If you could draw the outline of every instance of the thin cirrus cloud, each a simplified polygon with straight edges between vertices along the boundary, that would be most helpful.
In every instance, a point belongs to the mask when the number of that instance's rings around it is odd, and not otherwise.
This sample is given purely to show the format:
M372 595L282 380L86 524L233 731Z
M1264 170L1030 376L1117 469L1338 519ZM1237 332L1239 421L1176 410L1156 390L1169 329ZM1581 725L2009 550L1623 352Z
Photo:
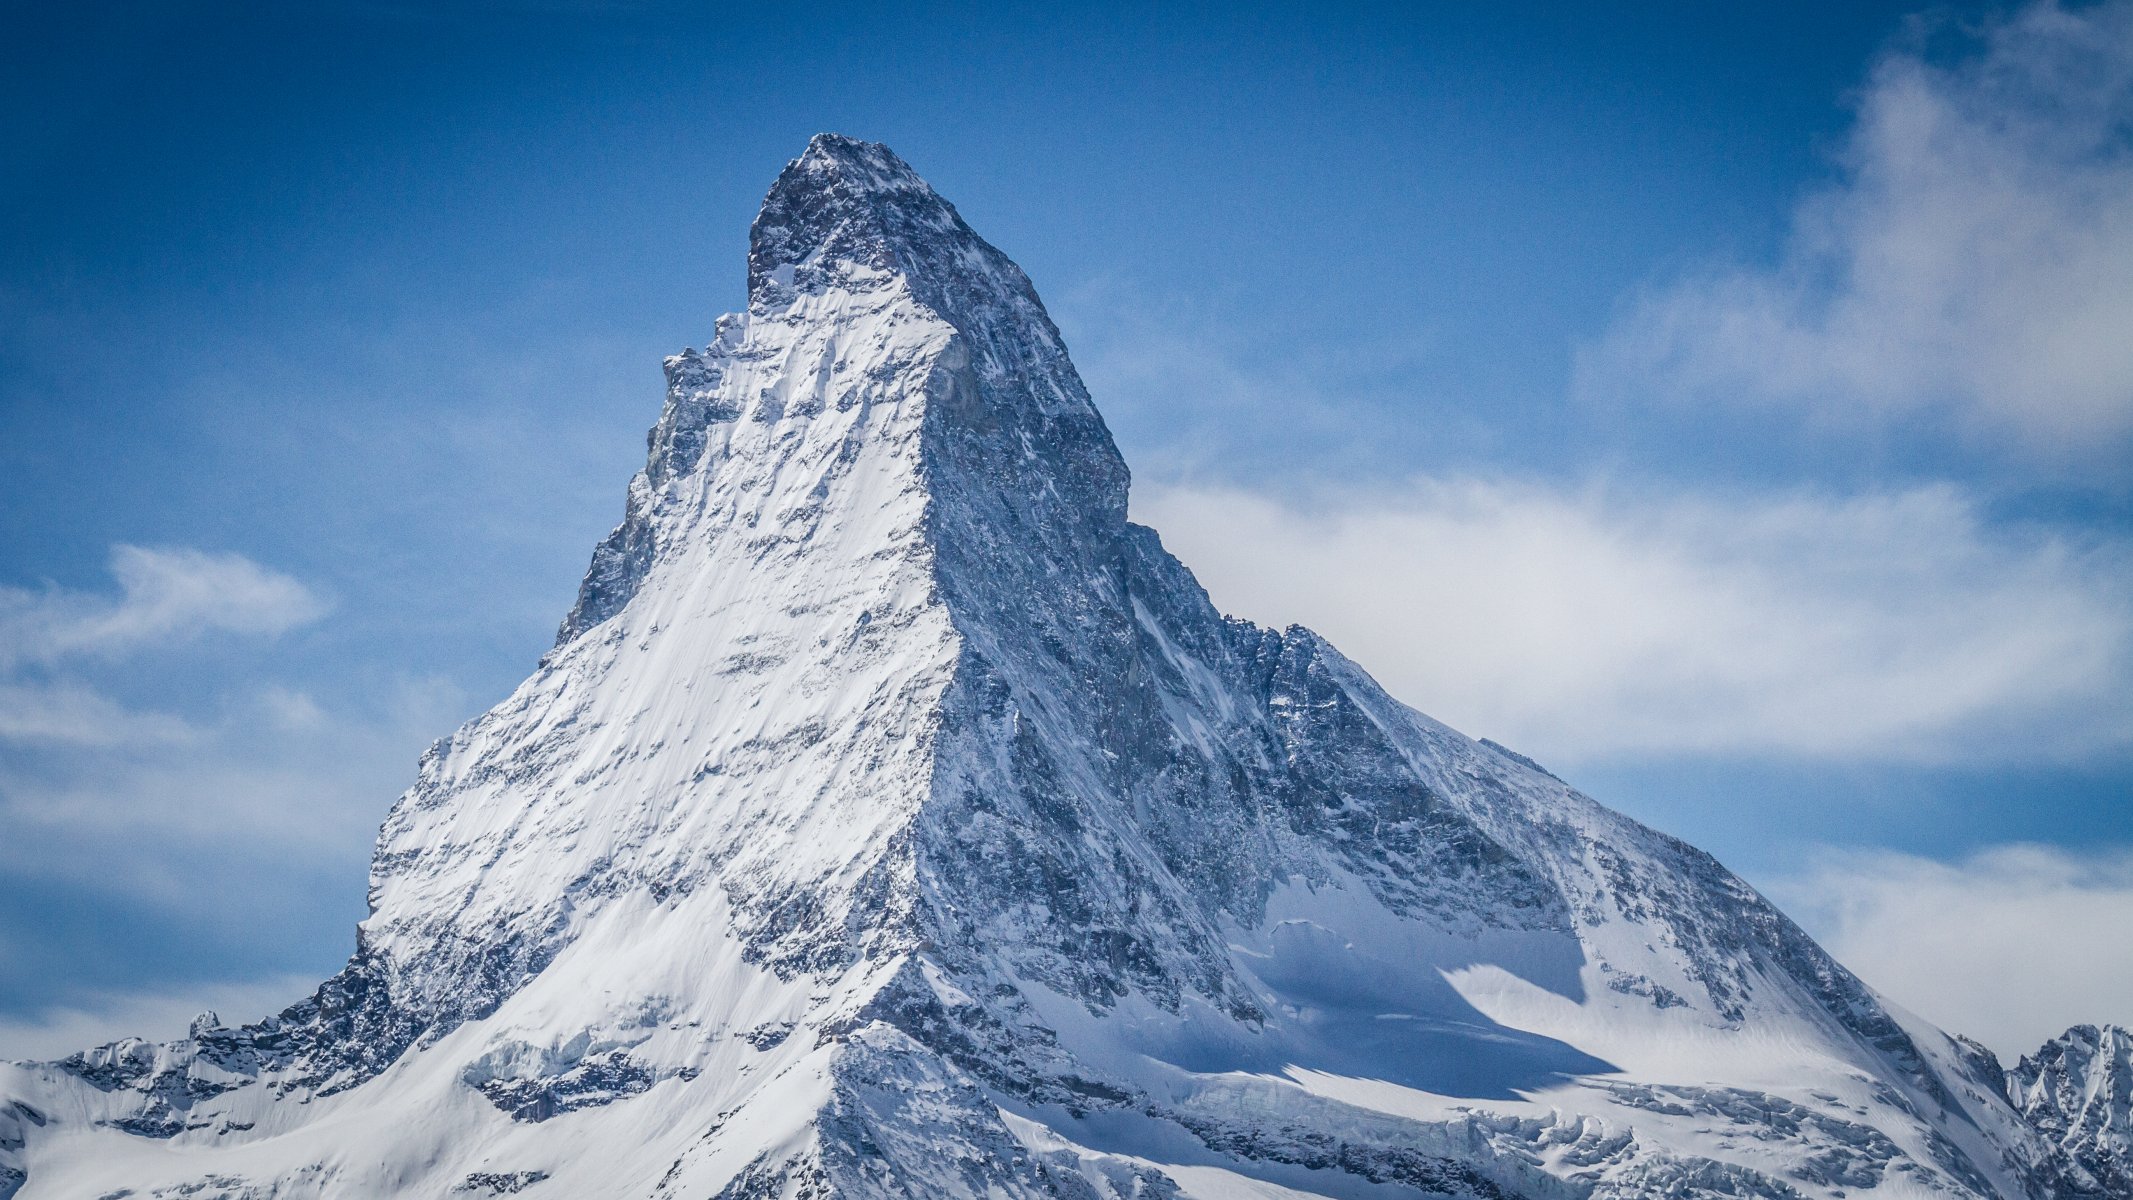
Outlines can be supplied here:
M325 709L304 694L269 688L229 702L218 720L199 722L187 744L47 747L39 756L0 753L0 890L10 891L13 919L0 932L0 978L40 1002L29 1008L0 1006L0 1058L58 1055L123 1036L165 1036L183 1032L184 1019L205 1006L239 1021L255 1020L309 990L332 966L362 912L363 864L380 816L413 778L420 747L464 716L465 697L444 679L406 679L367 700ZM86 980L112 978L111 958L138 954L151 961L106 988L83 987ZM104 925L84 947L82 903ZM169 955L173 940L182 950L182 968Z
M156 643L184 641L212 631L273 636L316 619L327 610L324 601L302 583L236 554L118 545L111 551L110 570L118 586L117 596L59 588L0 587L0 670L26 663L49 663L72 656L112 657Z
M1693 402L1788 407L1841 427L1924 418L2032 463L2121 472L2133 442L2133 0L2072 9L2035 4L1984 30L1972 55L1938 66L1916 51L1891 53L1871 73L1839 159L1840 179L1800 203L1781 259L1768 269L1714 270L1655 289L1631 303L1614 329L1579 353L1579 386L1588 395L1635 400L1655 395Z
M180 745L197 741L200 731L190 722L174 714L132 711L78 680L61 680L53 682L12 682L0 680L0 742L86 747Z
M153 646L182 644L213 631L272 637L316 619L326 611L327 604L303 583L236 554L118 545L110 553L110 571L117 585L116 594L51 587L36 589L0 585L0 743L91 748L166 746L196 741L201 732L186 718L170 713L131 711L70 670L84 659L110 663Z
M2073 757L2133 740L2133 600L2126 546L1992 528L1961 493L1945 486L1848 498L1784 495L1732 499L1683 494L1643 498L1524 482L1422 479L1307 503L1223 487L1142 487L1135 514L1155 525L1225 610L1264 622L1309 624L1373 670L1397 696L1465 730L1564 761L1760 756L1837 761L1971 762Z
M1869 984L1947 1030L1976 1037L2010 1062L2077 1023L2133 1025L2133 961L2112 932L2133 927L2133 852L2123 850L2085 855L2043 846L2010 844L1947 863L1886 851L1828 852L1804 872L1771 882L1766 890Z
M303 692L243 679L146 709L131 708L100 689L96 679L146 653L187 645L214 631L257 638L277 636L323 615L327 604L304 583L237 554L119 545L110 552L114 590L0 587L0 749L0 818L11 835L0 842L0 873L39 875L75 870L116 890L152 888L155 880L235 839L255 847L301 847L349 840L348 822L330 820L336 769L351 769L372 725L351 720L330 731L318 704ZM396 749L407 739L385 738Z
M411 776L419 747L463 713L458 689L442 679L405 679L327 708L303 690L209 669L190 692L145 711L127 707L98 689L95 681L142 659L219 633L256 639L277 636L321 616L327 605L303 583L237 555L120 546L111 555L115 588L103 592L53 588L0 590L0 829L0 884L16 917L0 935L0 977L53 997L35 1011L0 1013L0 1057L63 1053L125 1034L175 1035L200 1007L217 1007L249 1021L301 994L295 980L274 974L340 944L359 900L362 855L380 813ZM103 935L111 946L161 954L165 936L181 938L192 985L151 983L142 991L88 989L51 965L98 957L77 947L84 905L114 923ZM212 659L218 644L199 645L195 660Z

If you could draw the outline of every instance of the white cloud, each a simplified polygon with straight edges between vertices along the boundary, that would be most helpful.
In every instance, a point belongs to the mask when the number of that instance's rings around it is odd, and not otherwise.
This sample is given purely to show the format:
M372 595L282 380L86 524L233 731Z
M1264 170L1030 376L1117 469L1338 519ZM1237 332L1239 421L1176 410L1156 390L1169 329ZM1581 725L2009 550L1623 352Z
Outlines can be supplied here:
M147 990L80 995L60 980L27 974L75 952L38 913L83 898L102 920L140 919L141 929L98 925L113 943L85 956L107 964L134 944L147 951L165 936L178 939L186 958L214 971L263 962L279 969L345 948L350 925L361 916L365 862L380 820L395 796L412 782L421 748L464 715L464 695L441 681L409 681L364 705L327 707L303 695L270 689L229 704L221 718L194 724L187 742L134 741L117 747L59 742L39 746L36 754L0 753L0 875L18 894L19 925L0 929L0 977L36 982L26 994L63 997L31 1013L0 1013L0 1058L50 1058L126 1036L173 1037L202 1009L213 1009L234 1022L258 1019L307 993L326 972L317 970L259 982L200 985L172 982L167 953L133 971ZM55 922L61 929L82 927L76 919Z
M463 715L464 697L445 680L404 680L375 687L370 702L326 707L308 693L261 681L235 681L167 696L183 713L129 709L90 682L123 667L129 655L186 642L213 631L267 638L319 617L326 606L305 584L234 554L118 546L111 555L116 594L0 587L0 748L0 870L20 879L94 880L103 891L189 913L219 905L272 862L281 878L356 867L392 797L409 783L421 748ZM227 887L201 888L203 877L219 877Z
M94 993L70 1004L51 1007L29 1017L0 1018L0 1061L17 1060L47 1061L130 1036L162 1041L184 1035L194 1017L212 1010L230 1024L243 1024L277 1012L312 992L319 982L313 977L291 975L253 981L230 981L152 991Z
M1303 504L1227 488L1138 487L1134 509L1201 578L1220 607L1267 624L1308 624L1333 640L1403 699L1459 727L1557 761L1695 754L1929 761L2050 758L2133 741L2133 600L2126 547L1993 532L1959 493L1943 487L1856 498L1634 498L1521 483L1430 479Z
M392 798L412 783L421 749L465 716L466 698L442 679L409 679L392 686L371 705L330 710L304 695L269 687L215 722L192 725L184 743L131 742L122 754L84 739L57 743L36 761L0 763L0 870L25 878L93 879L109 894L143 898L182 910L213 909L228 902L228 888L201 888L201 878L214 875L233 888L257 874L249 865L270 861L285 872L332 871L340 883L359 878L361 861ZM242 866L245 873L234 879L224 872Z
M191 722L173 714L131 710L90 685L77 672L82 657L110 662L153 646L185 643L211 630L270 637L322 616L326 604L301 582L236 555L118 545L111 552L110 569L119 586L116 596L49 587L41 590L0 586L0 742L99 749L151 748L198 741L204 733ZM270 688L260 700L273 721L303 721L309 697ZM44 679L20 678L25 667L42 668Z
M1844 151L1841 181L1800 204L1782 261L1774 269L1721 272L1688 279L1644 297L1603 341L1580 354L1581 383L1589 392L1627 398L1656 393L1701 401L1798 405L1834 422L1894 420L1927 413L1984 442L2013 446L2038 459L2123 471L2133 434L2133 0L2070 9L2037 3L1984 32L1974 55L1950 66L1934 66L1916 53L1892 53L1872 72Z
M174 715L130 710L78 681L64 680L48 683L14 683L0 679L0 741L97 747L186 743L199 736L192 724Z
M324 601L300 582L235 554L214 554L183 548L149 548L121 545L112 549L110 569L120 588L117 596L54 588L38 590L0 586L0 669L23 663L50 663L73 655L114 656L160 642L183 641L213 631L273 636L316 619L327 609Z
M1889 852L1831 852L1805 873L1770 885L1766 890L1843 962L1888 997L1948 1030L1970 1034L2011 1062L2077 1022L2133 1025L2133 957L2125 950L2125 931L2133 928L2133 849L2081 855L2043 846L2012 845L1993 848L1953 864Z

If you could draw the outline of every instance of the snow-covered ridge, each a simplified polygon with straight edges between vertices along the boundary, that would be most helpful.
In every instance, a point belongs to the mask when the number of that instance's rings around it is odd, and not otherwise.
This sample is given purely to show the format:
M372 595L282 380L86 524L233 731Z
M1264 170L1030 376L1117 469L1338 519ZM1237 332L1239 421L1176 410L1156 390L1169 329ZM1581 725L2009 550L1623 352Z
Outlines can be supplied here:
M1985 1054L1891 1008L1709 856L1612 813L1514 753L1470 740L1397 702L1317 635L1226 620L1153 532L1126 521L1127 470L1028 280L886 147L824 134L778 177L752 230L748 311L721 319L709 344L667 360L668 397L621 524L600 546L557 644L513 696L435 746L382 828L356 955L312 1000L259 1024L0 1070L0 1200L84 1196L972 1197L1279 1196L2037 1196L2097 1173L2015 1110L2066 1112L2057 1083L2035 1105Z

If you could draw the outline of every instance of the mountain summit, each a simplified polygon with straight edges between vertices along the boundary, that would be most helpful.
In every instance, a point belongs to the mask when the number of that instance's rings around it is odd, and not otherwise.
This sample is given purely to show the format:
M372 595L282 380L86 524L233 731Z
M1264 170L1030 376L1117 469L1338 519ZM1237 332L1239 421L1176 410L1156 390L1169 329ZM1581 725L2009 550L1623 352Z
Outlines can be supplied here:
M1603 808L1517 755L1468 739L1397 702L1317 635L1225 619L1153 532L1126 520L1127 470L1027 278L886 147L823 134L777 178L750 237L748 309L666 364L667 398L621 524L601 544L556 645L511 697L435 746L382 827L355 956L309 1000L253 1026L204 1019L178 1043L119 1042L57 1063L0 1067L0 1197L542 1197L684 1200L861 1197L2038 1197L2112 1185L2008 1103L2064 1113L2063 1086L2010 1083L1989 1055L1891 1008L1714 859Z

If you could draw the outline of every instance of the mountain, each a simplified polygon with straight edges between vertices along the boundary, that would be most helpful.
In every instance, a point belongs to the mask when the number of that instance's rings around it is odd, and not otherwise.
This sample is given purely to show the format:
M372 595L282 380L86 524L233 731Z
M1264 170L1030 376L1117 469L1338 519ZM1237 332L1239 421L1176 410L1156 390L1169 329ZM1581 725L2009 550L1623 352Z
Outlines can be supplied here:
M2133 1033L2119 1027L2081 1025L2071 1029L2022 1060L2006 1077L2006 1091L2015 1108L2060 1149L2065 1167L2058 1186L2065 1195L2125 1196L2133 1193Z
M2070 1170L2062 1138L2023 1119L1992 1056L1891 1007L1710 856L1607 810L1518 755L1468 738L1399 703L1317 634L1226 619L1154 533L1127 520L1128 472L1028 280L888 149L825 134L778 177L752 229L747 312L719 320L711 344L667 360L668 395L621 525L601 544L556 645L513 696L434 746L382 827L354 957L309 1000L253 1026L203 1019L177 1043L120 1042L56 1062L0 1069L0 1198L491 1196L714 1200L887 1197L2045 1197Z

